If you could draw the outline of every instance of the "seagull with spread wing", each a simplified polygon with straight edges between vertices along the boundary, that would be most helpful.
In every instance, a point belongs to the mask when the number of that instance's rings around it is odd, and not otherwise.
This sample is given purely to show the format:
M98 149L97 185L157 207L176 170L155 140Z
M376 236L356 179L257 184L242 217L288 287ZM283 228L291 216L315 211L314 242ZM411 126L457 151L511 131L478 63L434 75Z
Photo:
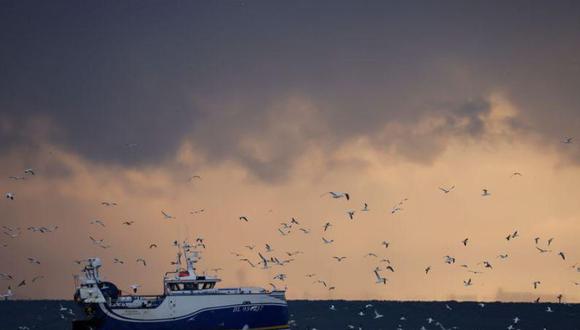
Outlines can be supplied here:
M350 199L350 195L348 193L344 192L334 192L330 191L332 192L327 192L322 194L321 197L327 194L330 194L332 198L336 199L341 198L346 198L346 200L348 200Z
M161 210L161 212L164 217L164 219L168 220L172 219L176 219L175 217L168 213L163 210Z
M444 187L439 187L439 191L440 190L445 194L447 194L454 190L455 186L454 185L448 188Z
M386 284L387 280L386 278L381 276L378 270L375 269L373 272L375 276L377 285L378 284Z
M562 141L563 144L572 144L574 139L574 137L565 137Z
M103 227L105 227L105 225L103 221L98 219L91 221L90 224L99 225Z
M334 242L334 241L333 239L327 240L326 238L322 237L322 239L325 245L326 244L330 244Z

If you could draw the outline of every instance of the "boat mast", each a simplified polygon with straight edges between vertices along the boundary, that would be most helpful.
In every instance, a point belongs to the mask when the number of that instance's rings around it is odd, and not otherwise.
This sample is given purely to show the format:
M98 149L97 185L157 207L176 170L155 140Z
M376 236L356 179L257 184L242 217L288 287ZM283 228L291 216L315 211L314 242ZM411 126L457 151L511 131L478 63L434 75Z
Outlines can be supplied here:
M197 277L195 264L197 263L200 258L199 253L200 255L199 251L192 250L193 247L188 243L184 241L183 249L186 262L187 266L187 271L189 272L190 276Z

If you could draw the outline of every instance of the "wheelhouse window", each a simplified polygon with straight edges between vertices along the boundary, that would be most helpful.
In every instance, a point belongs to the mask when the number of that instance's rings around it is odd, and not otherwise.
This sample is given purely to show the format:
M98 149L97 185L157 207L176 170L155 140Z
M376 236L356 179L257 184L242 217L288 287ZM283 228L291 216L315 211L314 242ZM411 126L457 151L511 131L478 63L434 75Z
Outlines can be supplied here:
M177 283L168 283L168 287L169 291L194 291L198 290L211 289L215 287L215 282L203 282L199 283L193 282L181 282Z
M183 283L184 285L184 290L188 291L192 291L197 289L195 283Z
M180 291L189 290L185 288L187 283L169 283L169 290L172 291Z

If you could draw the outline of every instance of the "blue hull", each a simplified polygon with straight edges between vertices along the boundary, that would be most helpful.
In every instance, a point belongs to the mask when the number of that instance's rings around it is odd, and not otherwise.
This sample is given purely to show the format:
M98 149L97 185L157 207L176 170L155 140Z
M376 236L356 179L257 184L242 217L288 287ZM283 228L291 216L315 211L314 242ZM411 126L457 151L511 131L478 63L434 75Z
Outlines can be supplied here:
M262 330L271 329L288 329L288 310L286 305L255 305L259 310L248 310L244 308L245 306L231 306L215 309L203 310L179 319L168 319L157 321L137 321L116 319L106 315L102 310L90 322L93 329L98 330L231 330L240 330L246 326L250 329L258 329ZM83 327L77 327L78 329L83 329Z

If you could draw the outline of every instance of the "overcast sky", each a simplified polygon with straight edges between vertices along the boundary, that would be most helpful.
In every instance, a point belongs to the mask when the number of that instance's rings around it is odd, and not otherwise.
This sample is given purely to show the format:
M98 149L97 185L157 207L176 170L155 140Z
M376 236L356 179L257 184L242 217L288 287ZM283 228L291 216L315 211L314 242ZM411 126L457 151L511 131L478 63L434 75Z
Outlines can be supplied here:
M540 295L552 300L560 292L570 301L580 301L580 273L571 267L580 260L580 204L580 141L561 142L580 133L580 5L575 1L510 1L366 2L336 1L162 1L87 2L2 1L0 10L0 191L15 193L15 200L1 199L0 225L23 228L19 238L0 237L0 273L11 273L19 280L42 274L47 278L15 291L20 298L56 298L73 296L72 274L79 270L72 260L92 256L104 257L106 277L125 288L138 281L149 294L161 291L161 279L174 255L172 240L204 236L207 247L200 269L221 267L225 285L267 285L277 273L286 272L289 298L401 299L534 299ZM251 268L230 253L235 251L257 260L257 253L242 247L250 243L261 249L269 242L280 259L287 251L304 250L291 264L265 271ZM372 271L379 261L364 255L370 251L390 260L396 272L382 271L391 280L385 288L375 285ZM295 229L283 238L276 229L294 216L310 234ZM52 224L60 226L54 233L32 233L24 228ZM337 287L330 292L304 276L309 272ZM319 197L326 191L349 191L352 200ZM460 264L477 270L485 259L495 266L483 274L468 273ZM105 250L94 246L87 236L103 238L113 247ZM542 249L552 236L551 253L540 254L533 243L536 236ZM38 173L23 180L11 180L31 166ZM391 215L392 206L408 197L402 211ZM456 256L457 265L444 264L444 255ZM164 220L160 210L175 214L176 221ZM517 229L521 236L508 242L504 237ZM149 260L146 268L134 262L139 256ZM26 257L39 257L41 265L28 264ZM101 201L116 201L118 207L102 207ZM116 256L127 261L125 266L111 263ZM475 285L465 288L462 281L472 277ZM357 210L353 221L348 220L346 210ZM322 225L328 221L335 225L324 234ZM456 185L448 195L437 188ZM89 224L102 218L107 228ZM531 282L541 279L542 285L534 291ZM251 219L247 224L237 220L242 214ZM321 236L336 240L324 246ZM130 227L120 224L128 219L136 222ZM348 256L339 264L331 257ZM387 250L380 244L384 239L391 243ZM191 211L202 208L206 211L192 216ZM187 181L193 175L201 175L201 180ZM366 201L371 211L360 211ZM485 187L492 196L480 196ZM147 249L155 241L160 249ZM496 257L507 252L505 261ZM468 236L468 247L460 244Z

